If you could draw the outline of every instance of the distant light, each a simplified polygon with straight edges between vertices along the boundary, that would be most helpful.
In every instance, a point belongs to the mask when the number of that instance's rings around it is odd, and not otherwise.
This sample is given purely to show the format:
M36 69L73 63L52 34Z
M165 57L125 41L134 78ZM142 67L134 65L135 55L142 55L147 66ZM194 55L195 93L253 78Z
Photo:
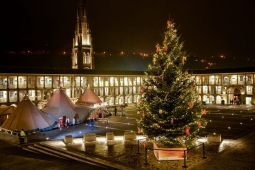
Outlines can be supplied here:
M121 52L121 55L125 54L123 53L125 52Z
M65 55L66 53L64 50L63 54Z

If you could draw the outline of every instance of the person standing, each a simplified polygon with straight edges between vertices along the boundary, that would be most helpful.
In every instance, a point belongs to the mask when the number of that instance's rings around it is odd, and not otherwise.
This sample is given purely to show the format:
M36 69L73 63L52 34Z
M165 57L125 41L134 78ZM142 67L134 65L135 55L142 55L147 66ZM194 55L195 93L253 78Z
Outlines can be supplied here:
M76 121L74 116L73 118L73 122L72 120L73 126L74 129L75 127Z
M115 117L117 113L117 108L115 106L114 112L115 110Z
M69 125L69 117L67 117L66 120L66 126L68 129Z
M121 107L122 116L124 116L124 106Z
M21 144L24 144L26 135L23 129L20 131L20 140Z

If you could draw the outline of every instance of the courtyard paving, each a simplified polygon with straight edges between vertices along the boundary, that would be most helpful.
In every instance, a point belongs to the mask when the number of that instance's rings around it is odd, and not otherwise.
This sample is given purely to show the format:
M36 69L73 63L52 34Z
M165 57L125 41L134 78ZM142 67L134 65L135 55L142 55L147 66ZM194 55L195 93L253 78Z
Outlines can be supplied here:
M212 130L211 133L215 130L219 133L224 133L221 143L205 143L205 149L203 154L201 145L194 149L188 150L188 158L185 163L183 160L173 161L158 161L155 157L150 143L147 143L148 152L146 157L145 151L143 145L143 140L140 141L139 152L137 145L124 146L121 140L117 141L115 145L108 147L104 140L106 131L113 131L116 137L118 136L121 138L125 131L137 131L136 126L136 119L138 116L135 111L135 107L132 106L125 109L125 116L109 116L109 124L103 123L97 123L94 129L88 129L86 123L73 127L58 129L43 133L37 134L31 138L30 143L42 141L46 144L66 150L79 153L85 156L101 162L103 161L110 166L116 164L121 165L119 169L150 169L154 170L183 169L235 169L239 170L246 169L255 169L255 156L253 152L255 144L254 119L255 114L253 106L206 105L207 113L207 119L212 120L208 127L208 131ZM55 158L43 155L38 156L37 154L21 150L22 154L17 151L21 147L11 144L7 144L3 141L0 141L1 147L0 162L0 169L19 169L20 160L29 160L37 162L30 165L26 164L26 169L32 169L36 167L39 169L71 169L64 166L69 161L64 161L59 158ZM95 146L84 146L81 141L82 136L86 133L96 133L99 140ZM70 145L64 145L63 140L65 135L72 135L74 138L74 144ZM84 167L84 163L76 162L74 167ZM41 166L37 165L46 164L49 157L52 161L48 163L49 167ZM230 125L222 124L230 121L232 129L227 129ZM104 167L90 167L90 169L99 169ZM241 120L244 124L240 125L240 119L245 118ZM53 160L57 164L50 164ZM247 118L247 125L244 123ZM8 152L5 147L9 148ZM233 120L232 116L236 116ZM234 129L242 129L236 131ZM18 148L16 150L10 148ZM93 165L85 165L88 167ZM216 122L215 125L211 122ZM230 116L227 120L226 117ZM7 161L11 159L13 161ZM109 167L105 167L107 170ZM229 133L232 135L227 135Z

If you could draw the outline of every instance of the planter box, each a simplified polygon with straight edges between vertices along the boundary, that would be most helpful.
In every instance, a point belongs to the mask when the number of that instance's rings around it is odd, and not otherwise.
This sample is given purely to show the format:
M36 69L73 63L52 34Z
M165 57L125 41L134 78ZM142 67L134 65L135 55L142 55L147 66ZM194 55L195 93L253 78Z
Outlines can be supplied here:
M183 147L176 147L170 148L158 147L156 143L153 143L154 154L158 161L159 160L183 160L184 158L184 150L185 152L185 159L187 159L187 148Z

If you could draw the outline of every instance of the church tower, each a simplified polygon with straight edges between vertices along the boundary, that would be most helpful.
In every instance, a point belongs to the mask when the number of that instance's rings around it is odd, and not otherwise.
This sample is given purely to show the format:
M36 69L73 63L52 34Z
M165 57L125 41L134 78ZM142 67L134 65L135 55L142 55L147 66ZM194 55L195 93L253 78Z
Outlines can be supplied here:
M92 54L93 50L92 45L92 40L90 31L88 25L86 12L84 8L84 4L83 0L78 0L77 20L75 29L75 33L73 41L72 56L72 69L94 69L94 66Z

